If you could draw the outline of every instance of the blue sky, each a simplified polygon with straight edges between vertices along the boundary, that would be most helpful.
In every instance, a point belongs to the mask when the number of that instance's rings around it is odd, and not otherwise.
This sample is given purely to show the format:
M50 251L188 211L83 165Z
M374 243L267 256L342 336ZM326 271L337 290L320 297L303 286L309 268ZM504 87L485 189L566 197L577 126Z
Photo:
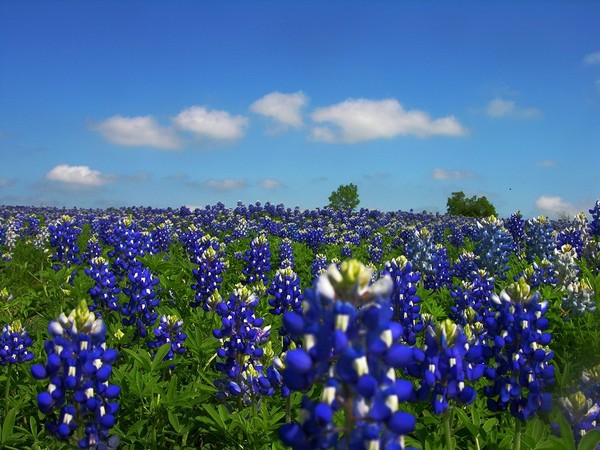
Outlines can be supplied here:
M329 194L341 184L356 183L363 207L384 210L445 211L447 198L453 191L488 197L503 218L518 210L528 217L566 212L572 214L591 208L600 195L600 1L465 2L453 1L123 1L4 1L0 2L0 204L92 207L129 206L177 207L262 202L312 208L327 205Z

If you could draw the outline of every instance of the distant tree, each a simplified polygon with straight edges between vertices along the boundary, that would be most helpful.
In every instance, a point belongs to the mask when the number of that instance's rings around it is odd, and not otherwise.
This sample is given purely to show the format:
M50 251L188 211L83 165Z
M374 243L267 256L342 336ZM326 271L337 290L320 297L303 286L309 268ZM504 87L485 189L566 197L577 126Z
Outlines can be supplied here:
M359 203L359 199L358 190L357 186L351 183L347 185L340 185L335 192L334 190L329 197L329 207L338 210L353 210Z
M461 190L460 192L453 192L447 201L447 212L452 215L458 215L472 217L487 217L493 215L497 215L495 208L488 200L485 196L480 197L474 196L468 199Z

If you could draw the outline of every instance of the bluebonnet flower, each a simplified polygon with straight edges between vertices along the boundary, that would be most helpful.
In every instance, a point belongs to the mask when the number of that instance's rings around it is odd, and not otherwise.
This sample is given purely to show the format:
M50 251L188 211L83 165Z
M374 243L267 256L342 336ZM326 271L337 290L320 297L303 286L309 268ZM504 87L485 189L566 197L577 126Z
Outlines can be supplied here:
M290 266L277 270L267 294L271 297L267 302L271 307L268 311L275 315L282 315L287 311L295 311L301 313L302 307L303 296L300 285L300 279ZM278 329L279 334L283 339L283 352L287 351L291 342L288 331L283 326Z
M82 259L90 261L93 258L102 256L102 248L99 241L98 237L96 235L92 235L88 241L86 249L83 254Z
M525 230L525 252L527 259L527 261L532 262L537 259L541 260L545 258L551 260L552 260L554 248L556 247L555 242L555 231L547 218L543 216L539 216L539 217L527 220Z
M72 311L68 317L62 312L57 320L51 321L48 328L51 339L45 342L44 347L47 354L47 359L45 365L37 364L32 366L31 372L35 379L49 379L48 389L38 394L37 400L40 411L48 416L47 431L62 441L74 437L79 448L97 449L101 443L111 448L115 441L107 436L114 424L119 405L115 400L121 392L119 387L109 383L112 367L117 357L117 351L106 348L105 339L106 330L103 321L89 311L84 299L77 308Z
M147 343L148 347L155 350L165 344L170 344L171 347L164 358L165 361L169 361L174 359L175 354L183 354L185 350L184 342L188 336L183 332L183 321L178 319L176 316L166 315L163 314L159 317L158 326L154 328L154 339L148 340Z
M279 246L278 265L279 268L284 268L288 266L294 269L294 251L292 246L292 242L289 238L284 238L281 242Z
M479 379L483 375L485 367L481 345L477 343L473 345L468 342L467 336L460 326L448 319L436 325L428 324L425 336L424 359L409 366L408 371L411 375L422 380L417 396L422 399L430 397L433 410L435 414L442 414L450 408L450 401L459 402L463 404L469 404L473 402L476 396L476 390L465 382L473 382Z
M71 217L67 215L63 215L60 219L49 225L48 229L50 237L50 244L55 251L51 258L57 263L53 266L56 271L64 265L68 267L81 263L80 250L77 241L81 233L81 229Z
M137 327L137 331L141 337L147 337L147 332L146 327L154 325L159 314L155 310L159 303L159 299L155 290L155 286L159 283L159 279L153 275L149 269L144 267L141 263L137 262L129 266L128 271L128 286L123 288L123 293L130 299L120 308L123 315L122 323L127 326L135 324Z
M597 400L595 401L591 398L587 397L582 391L578 390L575 393L559 398L558 402L567 419L571 425L576 442L579 442L591 429L600 429L600 405Z
M215 307L215 311L221 318L222 328L212 330L214 337L220 340L221 346L217 351L217 355L220 360L216 364L217 371L221 372L221 378L213 382L219 391L217 397L224 400L230 397L241 398L244 404L250 404L263 395L270 395L274 394L274 389L264 371L261 361L264 351L262 347L268 342L270 334L270 326L263 328L264 319L255 316L255 309L260 299L247 286L237 285L228 300L219 302Z
M600 238L600 200L597 200L593 208L590 209L589 212L592 218L588 225L588 229L589 235L594 236L592 237Z
M525 243L525 221L522 215L519 210L518 212L512 214L509 218L504 221L504 226L509 232L512 237L513 241L513 251L518 254L522 251Z
M449 287L451 284L451 278L450 263L448 258L447 249L440 244L436 244L435 248L432 253L425 273L424 288L434 290L445 287Z
M416 358L413 348L398 342L402 334L402 325L391 321L392 315L389 299L393 284L388 275L371 285L371 271L355 260L341 262L340 271L334 264L317 279L314 290L306 290L304 314L289 312L284 315L284 322L293 334L303 337L304 347L287 351L283 373L283 381L291 390L305 391L318 381L323 385L321 397L317 402L304 396L301 405L300 421L282 425L279 434L284 444L296 449L323 448L375 448L404 449L404 435L413 431L416 421L412 415L399 409L399 403L415 398L412 382L396 378L396 369L404 368ZM334 413L343 411L345 422L341 429L333 424Z
M153 246L155 252L168 252L170 248L172 235L173 235L173 224L168 218L151 231L150 236L150 241L154 244Z
M243 273L245 277L245 284L250 285L261 283L265 287L268 282L268 273L271 269L271 262L270 264L271 252L269 246L269 242L264 234L261 235L253 239L250 244L250 249L246 250L244 255L245 265L243 269Z
M341 248L340 253L340 255L342 259L349 259L351 258L353 253L352 249L349 245L345 245Z
M563 291L562 307L567 313L566 319L578 315L584 315L587 311L592 312L596 310L596 304L594 298L594 291L586 280L580 278L580 269L576 260L577 256L576 249L569 244L565 244L559 249L555 249L556 271L556 277L561 290Z
M88 290L94 304L90 306L90 310L93 311L100 307L106 308L115 311L119 309L119 296L120 290L116 276L110 268L109 262L101 256L92 258L90 262L90 267L84 269L85 274L94 280L94 286Z
M477 262L478 258L474 253L466 250L462 250L452 265L450 272L451 276L457 278L461 280L466 280L470 274L479 270L479 266Z
M562 246L567 245L567 244L574 248L577 255L581 255L583 250L584 243L582 234L582 230L574 227L568 227L564 229L557 232L555 243L556 249L560 250Z
M327 270L328 264L327 258L324 254L317 253L311 265L311 274L313 278L316 278Z
M519 278L523 277L527 283L533 288L536 289L543 285L550 286L554 286L558 283L558 279L556 276L555 264L545 258L540 261L535 261L530 265L526 267L522 273L520 273L514 277L514 281L518 281Z
M150 252L151 248L148 235L141 232L137 224L130 218L125 218L104 235L104 239L106 244L113 247L107 254L111 258L115 275L120 276L128 273L130 266L138 264L138 257L142 256Z
M403 332L402 337L405 343L413 346L416 342L416 335L422 330L424 325L420 310L420 297L417 293L417 285L420 280L420 273L413 271L412 263L405 257L401 256L388 261L384 265L384 272L390 276L393 282L393 288L390 298L391 305L393 312L393 319L402 325Z
M450 317L458 324L463 327L483 322L488 317L493 316L493 312L490 307L492 294L494 293L494 287L495 279L488 274L483 268L468 274L467 278L451 290L450 295L454 299L454 303L451 307Z
M222 276L223 272L226 267L226 262L224 256L220 250L220 244L216 239L205 235L202 239L204 251L197 257L193 256L189 260L197 263L198 267L191 270L196 281L190 286L195 292L194 300L190 301L190 307L197 307L201 304L205 311L211 310L221 299L219 291L223 279Z
M502 278L509 269L508 263L509 259L509 255L513 248L514 242L510 234L503 225L502 221L492 216L477 222L476 237L475 235L476 244L474 253L478 256L478 261L480 268L484 269L492 276Z
M15 321L11 324L4 326L0 335L0 365L5 365L23 363L32 360L34 356L30 349L33 343L32 339L27 332L21 325L20 321Z
M493 294L492 298L496 311L495 317L488 317L485 321L489 342L494 358L495 364L486 369L486 377L492 381L492 385L484 387L484 391L488 399L488 408L493 411L509 409L512 415L522 421L526 421L538 412L547 412L551 407L551 394L543 390L554 383L554 367L550 363L554 353L547 347L551 340L551 334L545 331L550 322L544 316L548 309L548 301L541 301L539 292L532 293L524 279L520 278L518 282L512 283L499 295Z
M380 233L374 233L374 234L368 248L370 261L378 265L381 261L383 256L383 241L382 237Z

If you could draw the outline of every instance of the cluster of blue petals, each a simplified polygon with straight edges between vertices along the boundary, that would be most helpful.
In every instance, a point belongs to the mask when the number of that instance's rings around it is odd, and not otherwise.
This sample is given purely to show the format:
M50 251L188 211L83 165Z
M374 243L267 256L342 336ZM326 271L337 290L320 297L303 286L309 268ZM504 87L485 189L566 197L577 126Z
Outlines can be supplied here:
M392 289L392 282L388 275L369 288L370 274L364 276L365 268L357 266L355 261L341 263L342 276L334 264L316 282L314 289L306 290L304 313L289 312L284 315L284 324L291 334L302 338L303 346L286 352L283 382L293 391L306 391L316 382L323 386L320 400L315 401L306 396L302 399L300 421L286 424L280 428L280 436L283 442L294 449L337 448L361 449L370 448L404 449L404 436L414 430L416 420L414 416L399 409L399 403L414 399L415 393L411 381L396 378L396 369L405 369L420 355L411 347L401 342L402 326L393 320L389 295ZM345 425L340 429L334 424L333 417L337 411L344 411ZM355 285L344 285L357 267L362 274ZM341 282L333 288L332 280Z
M4 326L0 335L0 365L18 364L33 360L34 354L29 350L33 343L33 342L26 330L21 327L20 323L15 322L15 323Z
M116 399L120 393L120 387L109 383L112 367L118 355L116 350L107 349L105 343L106 330L103 321L95 318L94 313L89 312L84 300L68 317L63 312L58 319L50 322L48 329L51 339L45 342L44 347L47 357L46 363L33 365L30 371L35 379L49 379L48 389L38 394L37 400L40 411L48 416L47 428L48 432L61 440L67 440L74 437L79 448L94 449L113 446L114 439L110 440L108 435L115 422L115 418L119 405Z

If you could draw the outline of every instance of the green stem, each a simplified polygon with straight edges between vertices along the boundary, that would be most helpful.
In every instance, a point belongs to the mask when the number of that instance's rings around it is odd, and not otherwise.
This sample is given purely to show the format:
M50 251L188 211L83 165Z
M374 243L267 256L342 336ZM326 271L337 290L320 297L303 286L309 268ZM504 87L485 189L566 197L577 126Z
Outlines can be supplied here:
M291 392L286 399L285 414L286 412L286 423L291 423Z
M521 439L522 423L519 419L515 419L515 429L513 443L513 450L520 450L521 448Z
M451 410L449 409L444 412L443 417L444 424L445 440L446 444L445 448L449 450L453 450L451 431Z
M8 413L9 395L10 384L12 371L12 364L8 364L7 378L6 379L5 390L4 407L5 405L4 412L4 419Z

